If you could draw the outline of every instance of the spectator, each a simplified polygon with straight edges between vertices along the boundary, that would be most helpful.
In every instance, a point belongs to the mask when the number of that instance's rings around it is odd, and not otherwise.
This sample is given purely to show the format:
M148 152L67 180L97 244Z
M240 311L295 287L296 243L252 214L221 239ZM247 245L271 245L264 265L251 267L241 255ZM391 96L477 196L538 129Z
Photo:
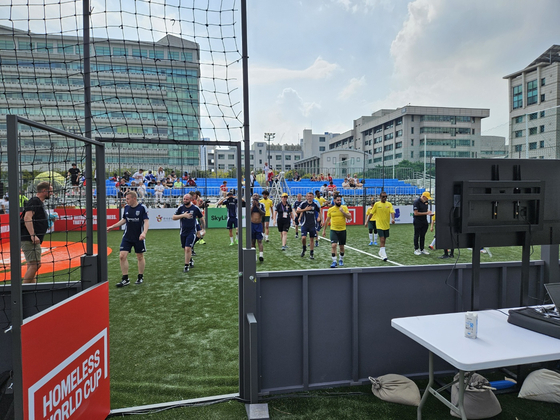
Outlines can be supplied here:
M329 182L333 181L333 179L330 173L328 173L327 176L327 181Z
M190 176L187 182L188 187L189 186L193 186L195 187L197 186L196 182L196 178L192 178Z
M184 181L188 181L189 179L189 175L187 171L185 171L182 177L183 182Z
M293 178L293 181L299 182L301 181L301 177L297 171L296 171Z
M173 184L173 188L179 189L183 188L183 184L181 180L180 179L176 179L174 183Z
M274 176L274 171L271 169L270 169L267 174L267 184L269 188L272 187L273 180Z
M220 196L221 198L225 198L227 194L228 189L227 186L227 181L224 180L222 185L220 187Z
M325 184L324 183L322 187L321 185L320 192L322 196L327 196L328 194L328 187L326 183Z
M168 188L173 188L174 181L171 175L168 175L166 179L165 186Z
M156 174L156 180L161 182L164 183L166 178L165 172L163 168L163 167L160 166Z
M313 173L310 179L310 181L317 181L317 178L315 174Z
M123 173L122 179L123 177L127 183L129 182L131 177L131 173L127 170Z
M77 163L72 163L71 167L68 171L67 176L70 180L72 186L73 192L74 195L78 193L80 183L79 181L80 175L80 171L77 167Z
M155 185L156 183L156 178L153 174L151 170L149 170L147 175L145 176L145 180L147 183L147 187L149 188Z
M111 176L110 181L112 181L117 182L119 179L117 173L114 173L112 177Z
M350 188L350 185L348 176L347 175L342 183L342 188L345 189Z
M321 181L325 181L325 177L322 172L321 174L320 172L319 178L316 180Z
M163 200L163 195L165 188L165 187L159 179L156 183L156 186L154 187L155 199L156 203L158 204L162 202Z
M142 184L144 184L144 176L143 169L139 169L138 171L134 173L132 177L136 183L137 186L139 186Z
M334 194L337 190L337 188L335 184L331 181L327 187L328 196L329 195L334 195Z
M1 212L3 214L9 214L9 198L7 193L0 202Z

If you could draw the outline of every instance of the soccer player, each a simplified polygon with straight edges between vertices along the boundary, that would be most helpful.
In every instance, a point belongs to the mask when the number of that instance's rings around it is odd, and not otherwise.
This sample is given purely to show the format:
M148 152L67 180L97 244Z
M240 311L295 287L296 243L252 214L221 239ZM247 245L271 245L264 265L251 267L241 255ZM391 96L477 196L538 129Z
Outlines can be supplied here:
M343 266L345 262L343 262L346 240L346 220L351 220L352 216L346 205L342 205L342 195L335 193L334 200L334 206L329 208L323 230L323 236L325 236L328 223L331 222L330 234L332 263L330 268L337 268L337 244L339 247L339 260L338 265Z
M433 212L428 210L428 202L431 198L430 193L426 190L421 196L414 201L413 206L413 215L414 237L414 254L419 255L424 254L429 255L428 251L424 249L425 245L425 236L427 232L429 224L428 223L427 216L431 216Z
M277 228L281 235L282 249L283 251L287 249L286 243L287 241L287 237L291 222L293 219L293 210L291 205L287 201L288 197L288 193L283 193L281 197L281 202L277 204L276 208L277 222Z
M265 208L266 213L263 220L264 228L264 238L266 242L269 242L269 226L270 220L274 220L275 215L274 210L274 205L273 201L269 197L269 191L265 190L262 194L263 194L263 198L259 202L263 204Z
M255 193L252 197L251 211L251 225L252 247L254 248L256 243L258 243L259 251L259 261L263 262L264 259L263 254L263 246L262 242L263 236L263 220L266 212L265 208L263 204L259 202L259 194Z
M227 219L227 228L229 231L230 242L230 246L233 246L234 244L238 244L238 217L237 213L238 201L236 197L234 197L233 192L229 191L227 194L226 198L222 198L217 204L219 208L222 204L226 205L228 218ZM237 229L236 230L235 241L233 235L233 228Z
M307 249L306 242L307 234L309 234L310 240L310 259L314 260L314 238L317 238L316 221L322 222L322 217L319 205L314 200L313 192L308 192L306 195L306 201L302 202L296 211L300 216L301 229L302 249L301 257L303 258Z
M45 207L44 202L52 196L53 192L53 186L48 182L40 182L37 186L37 191L36 196L25 202L24 208L20 218L21 234L21 248L24 254L28 266L23 278L23 283L37 283L35 276L41 265L41 244L48 229L49 214Z
M106 228L108 231L114 228L119 227L126 223L125 230L121 241L119 258L122 275L122 279L116 286L120 288L130 285L128 274L129 265L127 258L133 247L135 251L138 263L138 276L135 284L140 285L144 280L143 275L145 267L145 263L144 254L146 250L145 241L146 235L149 228L149 223L148 210L144 204L139 204L137 195L133 190L126 193L126 205L124 209L122 218L116 223Z
M301 215L296 212L302 202L302 194L298 192L297 197L297 198L293 205L293 210L295 214L293 219L294 221L294 226L296 231L295 236L296 240L299 236L298 234L299 228L299 220L300 216Z
M395 224L395 212L391 203L387 201L387 193L383 191L380 195L380 201L376 202L373 207L372 218L375 218L377 230L379 235L380 245L379 255L384 261L388 260L385 248L386 240L389 236L390 223Z
M364 226L369 228L369 246L377 245L377 236L378 234L375 219L373 216L373 208L375 203L375 199L376 198L372 197L370 206L366 212L366 218Z
M180 220L180 235L181 245L184 250L185 262L183 272L187 273L194 264L192 257L192 248L195 242L197 235L197 219L204 230L204 219L202 211L192 202L193 197L189 194L185 194L183 198L183 205L178 208L172 218L174 220Z

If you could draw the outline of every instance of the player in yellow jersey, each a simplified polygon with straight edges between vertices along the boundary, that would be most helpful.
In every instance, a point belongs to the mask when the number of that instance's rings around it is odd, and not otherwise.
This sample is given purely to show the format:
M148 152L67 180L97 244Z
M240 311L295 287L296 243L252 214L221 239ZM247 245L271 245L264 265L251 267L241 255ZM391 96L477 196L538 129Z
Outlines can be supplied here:
M383 191L380 195L380 201L375 203L373 207L372 217L375 219L380 241L380 246L379 255L384 261L388 260L385 248L386 240L389 236L390 223L395 224L395 212L391 203L387 201L387 193Z
M344 256L344 247L346 243L346 220L351 220L352 217L346 205L342 205L342 196L335 192L334 201L334 205L327 211L327 218L324 225L323 236L325 236L328 223L331 222L330 234L332 263L330 267L335 269L337 266L337 260L336 249L338 243L339 249L339 261L338 265L343 266L344 264L343 260Z
M375 220L373 216L373 208L375 203L375 199L373 196L371 199L371 206L367 209L366 214L365 222L364 226L369 228L369 246L377 245L377 239L378 233Z
M269 191L265 190L261 193L263 194L263 198L258 201L264 205L266 213L263 219L264 233L264 238L266 242L269 242L269 226L270 220L274 220L275 218L274 205L273 201L269 197Z

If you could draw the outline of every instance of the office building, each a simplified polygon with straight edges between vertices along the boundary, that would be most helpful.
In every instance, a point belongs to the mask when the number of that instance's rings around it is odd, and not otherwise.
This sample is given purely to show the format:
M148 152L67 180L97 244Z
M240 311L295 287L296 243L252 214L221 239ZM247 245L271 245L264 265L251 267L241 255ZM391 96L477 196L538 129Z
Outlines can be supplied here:
M560 132L559 121L560 93L559 89L560 75L559 69L560 63L560 45L554 45L521 70L517 71L504 77L508 81L509 129L510 138L509 145L509 155L514 158L527 158L554 159L560 158Z
M117 164L126 167L166 165L178 169L199 166L199 147L184 147L183 143L199 139L199 89L200 73L198 44L172 35L168 35L155 42L92 38L90 47L91 63L92 137L98 139L130 139L129 144L108 143L106 149L106 166L113 171ZM38 34L0 26L0 116L14 114L70 132L85 134L84 119L83 42L81 37L56 34ZM50 154L51 140L22 127L22 139L28 139L29 156L24 153L24 160L33 158L36 165L52 163ZM179 145L151 145L146 143L169 139L179 141ZM6 126L4 117L0 123L0 136L5 138ZM136 139L145 143L133 143Z
M481 108L460 108L417 106L408 106L396 109L381 109L368 116L363 116L353 122L353 128L341 134L324 136L324 148L310 156L304 154L304 159L295 166L308 172L333 172L339 176L347 173L347 169L341 172L337 169L344 167L351 171L360 172L364 169L395 165L404 160L423 162L425 155L428 160L439 157L456 157L467 158L490 157L504 157L506 153L505 146L505 139L501 137L481 135L481 120L489 116L489 110ZM317 143L318 134L311 134L310 130L304 130L302 142L304 151L310 149L308 142Z

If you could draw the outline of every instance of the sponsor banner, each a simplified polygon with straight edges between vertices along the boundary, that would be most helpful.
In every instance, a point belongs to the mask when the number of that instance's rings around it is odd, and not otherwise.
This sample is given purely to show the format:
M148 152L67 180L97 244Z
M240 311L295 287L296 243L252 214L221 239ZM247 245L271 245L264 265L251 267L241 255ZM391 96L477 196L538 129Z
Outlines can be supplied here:
M10 233L9 224L9 214L2 214L4 215L0 215L0 240L4 240L9 239L9 231Z
M56 211L58 217L54 222L54 231L81 231L86 230L86 209L73 209L57 208ZM107 209L107 225L111 225L117 222L120 218L119 209ZM97 231L97 209L93 209L93 229Z
M150 229L180 229L180 220L172 220L172 217L175 213L177 209L175 208L149 208L148 211L149 223Z
M22 358L24 401L24 418L29 420L46 419L86 419L90 420L105 419L110 411L108 283L104 282L88 289L32 317L26 319L22 327Z
M219 208L207 208L208 216L208 228L218 228L227 229L227 210L224 206ZM242 222L241 226L245 227L246 223L245 210L244 206L242 209Z

